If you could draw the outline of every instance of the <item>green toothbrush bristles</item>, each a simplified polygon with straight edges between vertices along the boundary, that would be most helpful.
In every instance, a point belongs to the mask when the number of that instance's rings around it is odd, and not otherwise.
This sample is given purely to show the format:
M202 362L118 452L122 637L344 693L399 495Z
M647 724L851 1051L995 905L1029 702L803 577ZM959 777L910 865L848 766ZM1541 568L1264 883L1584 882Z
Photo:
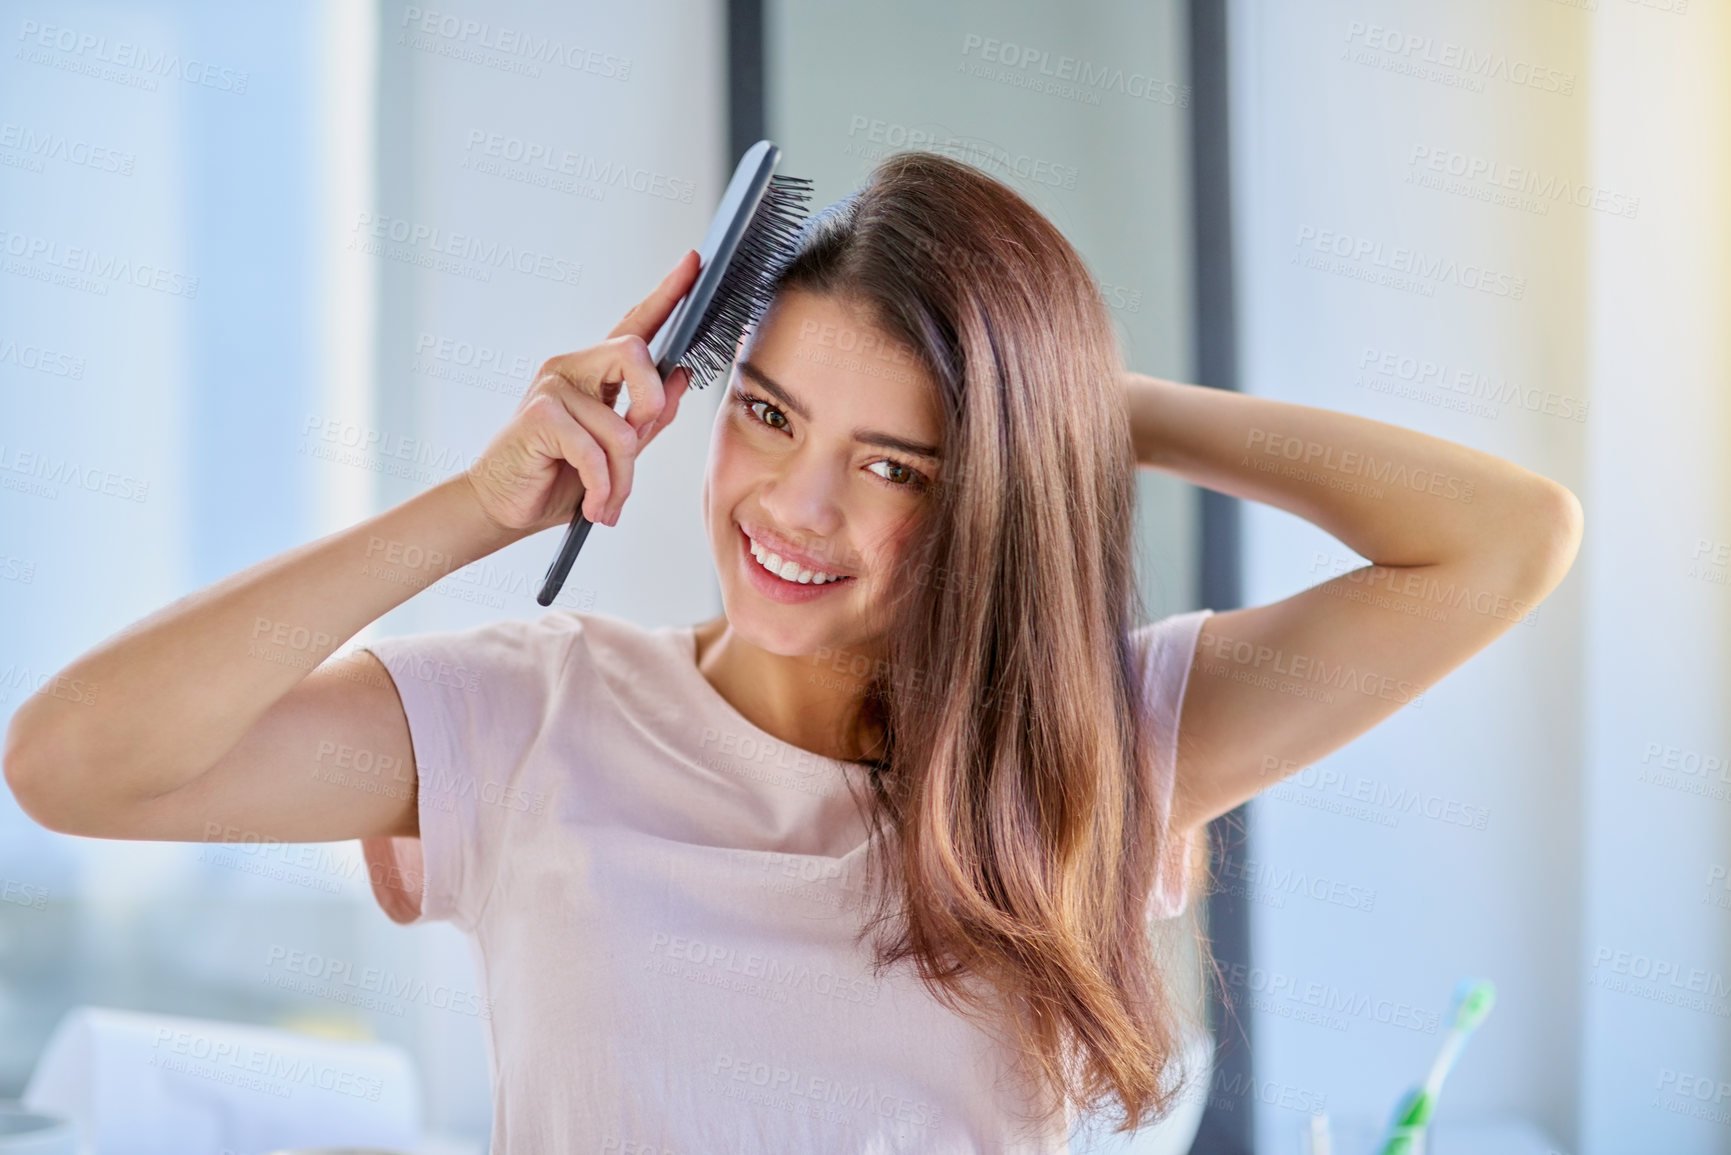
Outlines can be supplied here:
M1485 980L1463 980L1456 997L1457 1006L1454 1023L1455 1030L1470 1031L1480 1026L1491 1010L1495 1001L1495 988L1493 983Z
M1409 1092L1406 1098L1397 1109L1394 1120L1395 1126L1399 1128L1421 1126L1428 1124L1434 1111L1435 1099L1430 1093L1422 1089L1416 1089Z

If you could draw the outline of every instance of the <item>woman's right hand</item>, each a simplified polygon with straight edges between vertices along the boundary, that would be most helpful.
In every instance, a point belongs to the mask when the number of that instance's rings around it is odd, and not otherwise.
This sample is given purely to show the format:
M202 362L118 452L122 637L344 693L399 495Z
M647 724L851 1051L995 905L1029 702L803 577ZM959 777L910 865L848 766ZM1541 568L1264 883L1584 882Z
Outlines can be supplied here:
M585 517L596 524L615 525L632 485L635 458L673 418L689 383L689 370L679 366L662 382L647 345L695 281L700 263L695 250L689 250L650 295L630 310L602 343L552 358L540 368L513 416L465 473L485 514L503 529L536 531L569 523L580 499ZM623 417L613 410L622 384L632 399Z

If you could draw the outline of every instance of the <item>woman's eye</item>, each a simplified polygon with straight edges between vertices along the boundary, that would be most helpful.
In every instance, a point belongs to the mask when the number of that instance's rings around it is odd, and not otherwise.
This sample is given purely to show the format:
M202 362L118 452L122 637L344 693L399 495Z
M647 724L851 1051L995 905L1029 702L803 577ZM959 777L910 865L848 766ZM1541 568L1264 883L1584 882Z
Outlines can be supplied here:
M893 472L889 475L880 474L889 484L916 490L924 489L925 480L922 474L903 464L892 460L873 462L873 467L882 466Z
M764 401L752 399L745 399L744 403L747 409L757 415L757 407L761 406L765 409L776 414L785 422L785 416ZM768 421L759 415L758 420L772 428L780 429L784 426Z

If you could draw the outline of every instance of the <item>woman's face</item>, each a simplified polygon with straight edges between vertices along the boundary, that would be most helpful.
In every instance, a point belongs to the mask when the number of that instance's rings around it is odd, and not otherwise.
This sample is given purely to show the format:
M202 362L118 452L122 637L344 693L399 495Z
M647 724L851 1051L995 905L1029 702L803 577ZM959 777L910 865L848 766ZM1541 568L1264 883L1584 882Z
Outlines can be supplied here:
M938 481L941 430L933 386L909 349L880 332L863 307L844 299L794 289L777 295L733 366L715 422L703 492L704 519L717 565L728 622L740 635L768 652L791 656L852 647L867 653L884 624L880 612L900 575L899 549L928 503L923 487ZM753 554L754 539L764 557L780 554L776 577ZM841 581L799 581L802 569L837 575Z

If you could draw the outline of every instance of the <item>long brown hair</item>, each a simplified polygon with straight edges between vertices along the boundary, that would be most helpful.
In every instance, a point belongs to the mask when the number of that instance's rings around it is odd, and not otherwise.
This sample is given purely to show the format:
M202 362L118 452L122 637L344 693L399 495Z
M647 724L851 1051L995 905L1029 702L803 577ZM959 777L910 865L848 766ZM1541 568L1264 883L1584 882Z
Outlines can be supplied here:
M1135 457L1127 418L1117 337L1089 268L1056 228L1014 191L971 165L917 150L884 158L856 192L812 218L775 286L836 296L864 306L884 334L911 349L940 392L943 462L900 562L902 576L878 663L845 724L845 743L873 734L869 797L856 793L873 836L874 914L860 934L888 927L875 958L879 970L911 958L927 988L948 1008L1009 1029L1017 1070L1032 1076L1033 1119L1044 1122L1068 1102L1087 1115L1117 1099L1127 1131L1169 1113L1189 1078L1179 1059L1191 1017L1178 1005L1151 935L1146 910L1166 844L1165 815L1151 792L1153 767L1139 661L1127 634L1145 618L1134 576Z

